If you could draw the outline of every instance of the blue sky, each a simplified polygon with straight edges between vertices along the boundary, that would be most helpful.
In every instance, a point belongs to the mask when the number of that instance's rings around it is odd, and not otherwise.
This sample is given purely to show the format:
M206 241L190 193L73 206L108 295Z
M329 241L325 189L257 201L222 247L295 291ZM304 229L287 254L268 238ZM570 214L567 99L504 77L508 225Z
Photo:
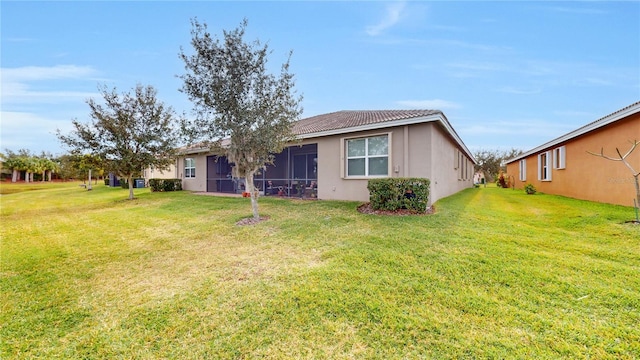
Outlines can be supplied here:
M139 84L155 86L159 99L181 113L190 114L191 104L179 90L184 66L178 56L181 47L190 54L191 17L207 24L211 33L221 35L223 29L234 29L246 17L249 22L246 39L268 42L271 50L270 67L275 72L292 49L291 70L296 76L296 90L304 96L302 118L340 110L383 109L438 109L443 111L470 150L519 147L525 151L640 100L640 2L470 1L334 1L330 2L164 1L106 2L1 1L1 149L43 151L60 154L66 151L55 138L55 130L71 131L71 119L89 120L88 98L100 99L97 89L99 83L127 92Z

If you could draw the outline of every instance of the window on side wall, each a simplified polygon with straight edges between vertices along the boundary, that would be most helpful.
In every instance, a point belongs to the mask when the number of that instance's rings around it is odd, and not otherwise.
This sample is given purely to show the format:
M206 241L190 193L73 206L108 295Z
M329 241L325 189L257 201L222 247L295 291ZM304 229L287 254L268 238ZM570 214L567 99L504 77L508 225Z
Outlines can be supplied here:
M562 147L555 148L553 151L553 168L556 169L565 169L566 165L566 161L565 146L560 146Z
M388 176L389 170L389 135L383 135L375 136L364 138L350 139L346 140L346 173L347 177L381 177Z
M526 181L526 159L522 159L519 163L519 180L524 181Z
M185 158L184 165L184 170L185 178L195 178L195 159L193 158Z
M551 152L547 151L538 155L538 180L545 181L551 181L551 165L552 159Z

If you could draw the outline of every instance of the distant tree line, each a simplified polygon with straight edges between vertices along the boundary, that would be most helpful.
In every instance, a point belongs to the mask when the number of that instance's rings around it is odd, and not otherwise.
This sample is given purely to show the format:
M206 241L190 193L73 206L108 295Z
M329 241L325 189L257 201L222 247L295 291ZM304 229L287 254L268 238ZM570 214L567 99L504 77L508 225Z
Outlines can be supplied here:
M476 172L483 172L487 182L494 182L498 177L501 171L506 172L506 161L522 154L523 150L513 148L508 150L491 149L482 149L478 150L473 154L478 164L474 167Z
M105 175L104 165L101 160L91 155L69 153L57 157L47 152L43 152L39 155L34 154L26 149L21 149L16 152L9 149L5 149L4 153L0 153L0 162L2 170L2 177L13 182L28 182L79 179L86 179L88 174L89 170L93 170L95 175L101 177Z

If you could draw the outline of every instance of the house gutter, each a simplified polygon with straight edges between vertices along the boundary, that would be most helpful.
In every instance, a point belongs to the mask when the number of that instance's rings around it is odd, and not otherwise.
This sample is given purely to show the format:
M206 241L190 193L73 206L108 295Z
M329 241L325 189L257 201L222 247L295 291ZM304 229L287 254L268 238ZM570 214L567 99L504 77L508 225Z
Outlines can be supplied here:
M584 126L530 150L516 157L506 161L507 164L523 159L537 153L575 138L613 123L640 112L640 102L635 103L595 121Z
M436 122L443 126L448 133L458 144L475 165L477 162L472 154L455 131L445 116L442 113L434 115L389 121L353 127L347 128L340 128L323 131L296 135L300 139L310 139L320 137L330 136L372 130L383 129L393 127L400 127L414 124L432 122Z
M370 124L347 128L339 128L316 132L301 134L293 134L300 140L337 135L341 135L358 132L372 130L384 129L392 127L401 127L415 124L433 122L439 123L453 139L474 164L477 165L476 159L455 131L444 114L440 113L433 115L389 121ZM205 147L198 147L196 148L189 148L178 152L183 155L188 155L204 153L209 153L212 149Z

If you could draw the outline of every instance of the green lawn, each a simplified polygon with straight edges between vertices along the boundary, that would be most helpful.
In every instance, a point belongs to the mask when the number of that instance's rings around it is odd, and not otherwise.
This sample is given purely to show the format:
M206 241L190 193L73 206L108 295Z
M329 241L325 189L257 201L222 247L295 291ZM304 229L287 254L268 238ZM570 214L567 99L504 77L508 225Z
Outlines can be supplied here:
M355 202L308 201L260 198L261 213L271 219L254 226L235 226L236 221L250 215L249 199L193 195L187 192L151 193L146 189L135 189L137 200L127 202L127 190L98 185L90 192L70 183L37 186L21 193L23 185L1 184L0 358L59 358L382 359L466 358L631 359L640 357L640 226L623 223L636 217L632 208L593 203L546 195L527 196L524 192L492 187L470 189L438 202L434 216L386 217L358 214Z

